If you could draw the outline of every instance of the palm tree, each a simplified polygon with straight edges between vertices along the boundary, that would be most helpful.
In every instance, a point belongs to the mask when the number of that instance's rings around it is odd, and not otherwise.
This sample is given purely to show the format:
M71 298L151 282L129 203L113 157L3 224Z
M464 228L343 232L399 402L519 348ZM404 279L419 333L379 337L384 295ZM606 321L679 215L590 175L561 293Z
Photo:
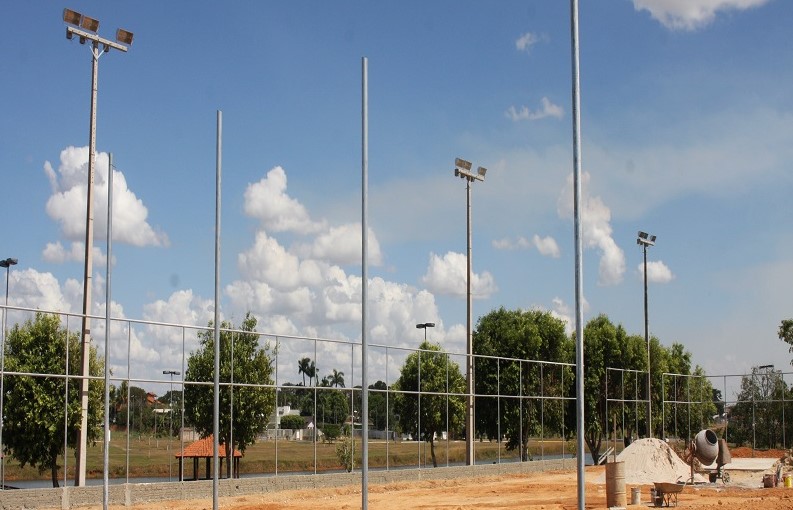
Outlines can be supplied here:
M329 378L330 385L334 387L340 387L344 388L345 386L344 377L344 373L333 369L332 374Z
M314 361L311 361L307 372L306 372L309 377L310 383L311 381L313 385L312 378L316 378L316 385L319 385L319 374L318 369Z
M305 381L306 376L312 377L314 376L310 372L313 362L307 357L303 357L305 358L300 359L298 363L299 367L298 369L298 373L303 375L303 386L305 386L306 379Z

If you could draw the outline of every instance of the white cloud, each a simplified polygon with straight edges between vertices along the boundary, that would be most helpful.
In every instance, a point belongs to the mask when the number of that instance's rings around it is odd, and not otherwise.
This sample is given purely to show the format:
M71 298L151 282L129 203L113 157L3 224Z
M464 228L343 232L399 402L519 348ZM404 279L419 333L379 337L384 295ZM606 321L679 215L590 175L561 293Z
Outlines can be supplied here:
M585 172L583 176L581 214L583 242L586 247L599 249L601 254L599 266L599 285L614 285L621 282L625 271L625 256L623 251L612 238L611 215L610 209L605 205L600 197L591 197L586 190L590 177L589 173ZM571 173L558 199L558 213L561 218L573 218L573 177Z
M634 8L638 11L647 10L651 16L667 28L674 30L693 30L706 26L712 22L718 12L733 10L739 11L761 6L768 2L768 0L633 0Z
M515 42L516 49L523 52L530 53L531 49L534 45L542 40L542 37L530 32L527 32L519 37Z
M554 238L547 236L543 238L535 234L532 238L532 243L542 255L556 258L560 258L560 250Z
M560 250L555 240L551 236L541 237L535 234L530 241L524 237L520 236L513 240L509 238L504 238L492 241L492 245L495 249L502 250L512 250L521 249L525 250L533 247L537 249L540 254L556 258L560 257Z
M305 244L296 246L294 251L304 257L326 260L331 263L341 265L356 264L360 265L362 250L362 229L360 223L350 223L336 227L332 227L315 238L313 244L309 245ZM378 266L382 264L382 255L377 237L373 231L369 228L368 237L368 258L370 264Z
M85 223L88 169L88 148L69 146L60 153L60 163L56 171L49 161L45 162L44 169L49 179L52 191L46 205L46 213L58 223L64 236L71 240L85 240ZM137 246L167 246L169 242L167 235L154 229L147 221L148 211L141 200L128 188L124 174L114 169L113 196L113 240ZM104 239L107 227L108 159L106 153L98 153L95 168L93 201L94 231L96 239Z
M80 241L71 243L68 250L59 242L51 243L47 243L42 253L43 260L52 263L77 262L84 262L85 258L85 243ZM107 259L103 251L98 247L94 246L92 250L93 256L93 263L95 268L106 267Z
M313 222L306 208L299 202L286 194L287 182L287 176L282 167L276 166L267 173L266 177L255 183L249 184L244 194L244 210L246 214L261 221L262 225L267 229L274 232L282 232L291 231L303 234L316 233L324 228L323 222Z
M651 261L647 263L647 277L649 282L658 283L668 283L675 278L675 277L671 270L661 261ZM639 275L643 278L644 272L644 267L643 263L638 266Z
M467 262L464 254L453 252L447 252L442 258L431 252L427 271L421 281L433 292L461 297L465 297L467 293L466 282ZM498 290L493 277L489 272L485 271L481 274L473 273L471 277L471 291L473 298L488 298Z
M511 105L505 113L505 115L513 121L531 120L530 121L538 120L549 117L560 119L564 116L564 109L560 106L553 103L546 97L541 98L541 108L535 111L531 111L528 107L523 106L519 109Z

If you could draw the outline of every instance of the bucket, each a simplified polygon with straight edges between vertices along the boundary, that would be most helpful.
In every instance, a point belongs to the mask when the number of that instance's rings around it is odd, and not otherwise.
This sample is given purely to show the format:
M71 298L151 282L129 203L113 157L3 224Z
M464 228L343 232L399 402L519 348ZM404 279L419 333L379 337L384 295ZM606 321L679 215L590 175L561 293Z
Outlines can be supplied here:
M764 474L763 477L763 484L764 488L771 488L775 486L775 482L776 482L774 474Z
M639 487L632 487L631 490L631 505L637 505L641 504L641 488Z
M783 478L784 483L784 487L789 488L793 488L793 478L790 474L786 474Z
M607 507L626 507L627 505L625 486L625 464L621 461L617 461L606 464L606 481L607 503Z

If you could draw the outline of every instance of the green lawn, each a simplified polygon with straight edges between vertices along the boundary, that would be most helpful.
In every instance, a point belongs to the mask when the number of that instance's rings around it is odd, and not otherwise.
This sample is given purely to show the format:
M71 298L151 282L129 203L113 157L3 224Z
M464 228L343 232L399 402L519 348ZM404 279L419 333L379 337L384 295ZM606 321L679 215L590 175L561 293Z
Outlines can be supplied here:
M250 473L273 474L276 470L277 458L277 473L326 471L344 469L335 454L336 444L306 441L266 440L247 447L240 464L242 474ZM133 433L129 443L129 454L127 458L127 439L125 431L111 433L109 456L109 477L114 478L125 478L129 469L129 478L150 477L171 477L178 479L179 464L174 455L181 447L178 439L157 438ZM411 466L432 467L430 444L411 441L389 442L369 441L369 467L374 468ZM465 441L437 441L435 445L436 458L439 466L465 462ZM27 479L49 479L49 471L40 474L29 466L23 469L10 456L6 459L5 476L7 481ZM102 443L88 448L87 459L88 478L99 478L103 476L103 455ZM546 455L553 455L562 453L562 441L558 440L530 441L530 450L535 458L539 458L542 451ZM499 461L499 446L496 442L478 441L474 444L476 460ZM502 461L517 460L517 453L501 449L500 456ZM73 451L69 451L67 470L69 474L68 479L72 479L75 460ZM360 466L361 443L359 439L356 443L356 467ZM185 465L185 477L192 478L192 461L188 460ZM574 452L575 445L573 441L565 443L565 453ZM199 476L205 476L205 464L203 460L199 462ZM59 479L63 479L63 460L61 456Z

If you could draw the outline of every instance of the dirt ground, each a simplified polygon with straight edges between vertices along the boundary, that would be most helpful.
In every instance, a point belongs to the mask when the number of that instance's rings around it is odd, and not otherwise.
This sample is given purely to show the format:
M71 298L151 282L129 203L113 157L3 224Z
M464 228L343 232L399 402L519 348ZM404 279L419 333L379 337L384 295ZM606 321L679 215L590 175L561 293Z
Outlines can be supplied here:
M465 479L426 481L370 486L368 492L368 508L375 510L458 510L491 509L568 510L577 509L577 488L575 470ZM779 488L762 488L762 475L752 475L758 478L756 488L746 487L747 483L724 485L720 483L701 486L687 486L679 496L678 506L700 510L780 510L793 508L793 489ZM362 506L360 485L340 488L285 491L263 494L220 499L220 508L235 510L303 510L307 508L338 509L356 509ZM175 501L133 506L133 510L211 510L212 500L194 500L190 501ZM604 484L586 483L586 508L606 508L606 488ZM641 488L641 505L628 507L637 509L649 507L650 484ZM587 467L587 480L595 480L602 476L604 467ZM629 504L631 496L630 487L625 487ZM124 507L111 507L115 510L123 510Z

